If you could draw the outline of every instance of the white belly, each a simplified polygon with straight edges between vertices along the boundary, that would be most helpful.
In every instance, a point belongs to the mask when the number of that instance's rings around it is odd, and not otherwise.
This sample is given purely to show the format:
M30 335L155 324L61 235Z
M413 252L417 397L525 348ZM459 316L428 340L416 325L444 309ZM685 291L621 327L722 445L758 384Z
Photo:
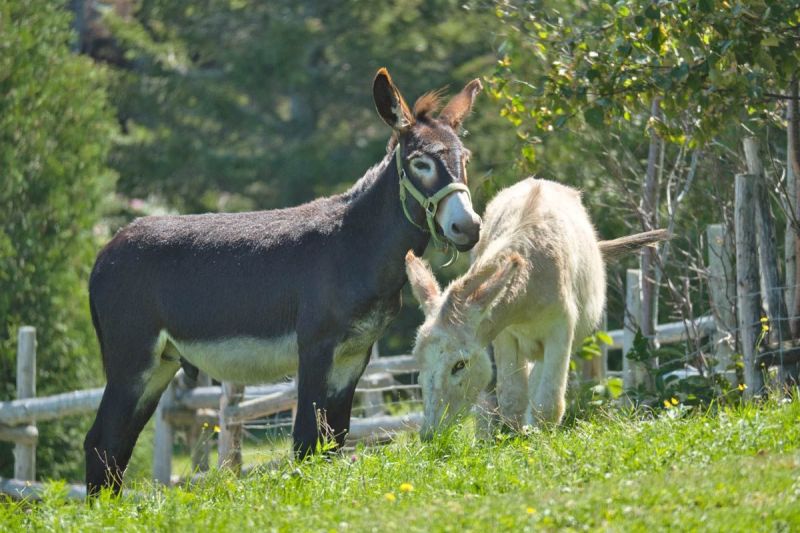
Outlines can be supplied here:
M216 380L233 382L243 384L255 384L273 382L279 380L285 376L296 374L298 366L298 346L296 333L270 339L263 339L251 337L236 337L207 341L182 341L174 339L168 332L162 331L158 341L162 352L171 353L173 349L184 359Z

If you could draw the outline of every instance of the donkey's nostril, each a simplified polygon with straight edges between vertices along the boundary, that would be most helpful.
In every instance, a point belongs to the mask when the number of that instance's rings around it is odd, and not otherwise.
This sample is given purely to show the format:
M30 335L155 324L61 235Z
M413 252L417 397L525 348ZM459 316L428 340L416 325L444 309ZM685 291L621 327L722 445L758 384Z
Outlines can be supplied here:
M451 229L454 234L461 234L462 232L458 225L455 223L454 222L451 226Z

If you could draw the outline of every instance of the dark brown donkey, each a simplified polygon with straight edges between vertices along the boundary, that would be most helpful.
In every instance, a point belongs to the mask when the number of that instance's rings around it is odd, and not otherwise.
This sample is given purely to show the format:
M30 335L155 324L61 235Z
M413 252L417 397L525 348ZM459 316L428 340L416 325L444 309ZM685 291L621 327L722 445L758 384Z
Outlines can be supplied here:
M319 438L317 409L324 415L340 446L348 430L354 389L368 361L368 352L400 307L400 292L407 279L403 260L409 248L420 256L431 238L444 239L461 251L469 249L478 241L481 220L471 206L465 166L469 155L456 134L482 84L474 79L436 115L437 100L435 92L419 98L412 113L384 68L374 79L373 94L378 113L394 131L387 156L344 193L287 209L235 214L150 217L138 219L120 231L98 255L89 285L92 317L102 352L107 383L97 416L85 440L87 489L91 495L107 485L119 492L122 477L141 429L151 416L164 389L182 364L189 371L203 370L215 379L244 383L266 382L297 372L298 403L293 435L295 451L302 456L314 450Z

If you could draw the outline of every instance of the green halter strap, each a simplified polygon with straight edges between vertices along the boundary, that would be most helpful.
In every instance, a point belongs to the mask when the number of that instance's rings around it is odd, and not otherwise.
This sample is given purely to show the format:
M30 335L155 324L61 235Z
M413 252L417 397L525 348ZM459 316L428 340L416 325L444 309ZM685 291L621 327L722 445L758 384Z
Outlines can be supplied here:
M398 173L400 180L400 199L403 210L406 217L412 224L421 230L429 232L435 245L441 248L446 247L437 234L435 216L438 210L439 203L452 192L461 191L466 192L471 202L471 197L469 189L465 184L452 182L446 185L430 197L426 197L422 192L418 190L407 176L403 166L400 151L399 142L395 152L395 157ZM424 209L428 228L427 229L415 222L408 210L406 203L407 193L411 195L420 205Z

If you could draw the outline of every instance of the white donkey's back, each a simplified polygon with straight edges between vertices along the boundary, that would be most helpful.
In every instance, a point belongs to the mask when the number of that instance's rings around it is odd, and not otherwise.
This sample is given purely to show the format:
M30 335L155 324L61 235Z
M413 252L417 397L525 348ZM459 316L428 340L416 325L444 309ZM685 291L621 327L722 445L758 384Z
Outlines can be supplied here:
M477 264L494 263L511 252L517 252L527 261L529 272L526 292L503 309L498 308L493 311L507 325L528 323L530 337L537 329L547 333L548 326L529 323L558 312L568 313L576 338L584 338L597 326L604 308L606 279L603 258L595 230L584 207L579 190L548 180L529 178L499 192L487 207L484 217L484 229L480 241L473 251L472 262Z

